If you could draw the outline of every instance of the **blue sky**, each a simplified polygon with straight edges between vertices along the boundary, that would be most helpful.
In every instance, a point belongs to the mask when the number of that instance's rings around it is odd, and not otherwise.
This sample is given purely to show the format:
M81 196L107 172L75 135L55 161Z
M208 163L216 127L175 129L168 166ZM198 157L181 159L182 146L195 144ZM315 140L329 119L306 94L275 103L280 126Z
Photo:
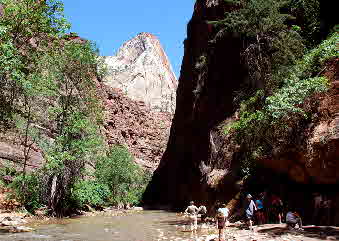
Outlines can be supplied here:
M141 32L148 32L156 35L159 39L169 58L176 76L179 78L179 76L183 54L183 42L186 37L186 26L192 15L195 0L174 0L170 1L158 0L132 0L128 1L114 0L64 0L65 11L65 15L72 25L71 32L77 32L80 36L95 42L99 48L100 54L106 56L115 54L122 44L136 35Z

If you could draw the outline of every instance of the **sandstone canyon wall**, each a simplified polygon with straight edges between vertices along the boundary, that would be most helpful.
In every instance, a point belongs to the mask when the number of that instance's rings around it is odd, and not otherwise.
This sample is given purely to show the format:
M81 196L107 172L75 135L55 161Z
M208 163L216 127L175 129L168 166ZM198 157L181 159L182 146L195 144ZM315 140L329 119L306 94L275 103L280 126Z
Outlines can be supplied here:
M166 147L168 141L170 128L175 108L177 81L169 61L157 38L149 33L141 33L121 47L117 56L105 58L110 70L105 79L94 78L97 85L98 94L104 107L105 117L102 132L109 146L114 145L122 145L127 146L137 164L151 171L155 170ZM20 135L14 131L0 132L0 166L7 161L20 169L21 164L19 160L23 159L23 149ZM43 152L35 144L30 153L30 160L27 167L34 169L44 164ZM53 139L53 128L41 128L48 138ZM86 41L77 36L69 36L68 41Z
M102 80L109 86L120 89L129 97L134 100L145 102L146 106L147 107L153 110L174 113L176 96L175 92L177 87L177 80L172 70L169 60L156 36L148 33L140 33L137 36L123 44L115 56L104 57L108 71L108 75Z
M141 166L151 171L155 170L166 147L168 141L170 128L173 115L168 112L153 112L141 101L134 101L122 93L122 90L109 87L109 86L102 85L104 92L103 96L105 109L105 115L104 132L108 145L123 145L127 146L129 150L134 157L134 161Z
M236 37L231 35L216 43L211 49L209 39L215 34L213 27L207 23L207 20L216 20L222 18L225 10L223 6L218 4L218 1L197 1L192 18L187 26L187 38L184 42L184 55L177 93L177 99L176 110L172 124L169 142L159 166L154 175L152 182L147 191L144 199L146 203L170 204L176 207L181 207L186 204L188 200L211 200L214 193L208 183L208 176L211 180L216 176L223 176L233 168L230 168L232 155L227 158L223 158L222 149L223 143L217 130L218 125L233 114L235 110L232 104L232 92L240 88L241 84L246 80L244 66L240 65L240 40ZM204 61L204 56L212 56L211 62L208 68L208 73L201 74L199 63ZM230 190L230 196L234 193Z
M232 205L239 200L239 193L246 186L255 191L271 189L296 205L304 207L304 211L311 207L312 192L322 190L335 192L335 198L339 198L337 191L339 180L339 128L338 115L339 111L338 86L338 59L327 65L323 73L331 81L331 88L326 94L315 97L317 104L315 118L304 126L296 135L298 145L282 151L272 159L258 161L259 170L250 184L239 175L242 152L239 146L230 138L222 133L222 126L229 121L237 117L237 111L232 99L235 92L241 89L242 84L248 84L247 68L241 64L240 57L241 42L239 36L230 33L214 41L209 41L216 33L214 27L206 21L221 20L225 11L230 11L223 1L214 0L198 1L195 5L194 13L187 27L187 38L184 43L185 51L177 93L177 102L168 145L158 168L154 174L153 179L144 196L144 202L148 204L169 205L174 208L182 208L190 200L207 203L211 208L217 199ZM207 56L209 60L207 66L203 64ZM336 223L339 224L338 214Z
M106 112L105 135L109 144L127 145L134 157L136 162L142 166L154 171L158 164L167 144L171 122L175 108L177 80L174 74L170 63L158 39L153 35L149 33L140 33L137 36L123 44L116 56L104 57L108 72L101 82L104 93L104 103Z

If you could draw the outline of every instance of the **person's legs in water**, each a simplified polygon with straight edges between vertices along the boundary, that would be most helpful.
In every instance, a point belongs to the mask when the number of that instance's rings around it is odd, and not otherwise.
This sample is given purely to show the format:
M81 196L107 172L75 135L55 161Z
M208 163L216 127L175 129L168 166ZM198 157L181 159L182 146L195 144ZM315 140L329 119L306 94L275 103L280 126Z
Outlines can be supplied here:
M190 231L193 232L194 230L194 215L190 215L189 218Z
M258 210L257 210L256 214L257 224L260 225L264 224L265 222L264 213L262 209Z
M197 225L197 215L194 215L193 221L194 221L193 223L194 227L195 232L196 231L198 226Z
M220 228L219 231L219 241L223 241L224 239L224 228Z
M205 220L207 216L206 214L201 214L201 223L205 223Z
M253 230L253 220L252 222L253 216L252 215L246 214L247 224L249 229L252 230Z
M282 213L278 213L278 220L279 224L282 224L282 218L283 214Z
M224 239L224 230L226 222L226 218L224 217L218 217L217 220L217 226L219 233L219 241L225 240Z
M299 229L302 229L302 222L301 218L297 218L296 221L297 219L297 223L299 227Z

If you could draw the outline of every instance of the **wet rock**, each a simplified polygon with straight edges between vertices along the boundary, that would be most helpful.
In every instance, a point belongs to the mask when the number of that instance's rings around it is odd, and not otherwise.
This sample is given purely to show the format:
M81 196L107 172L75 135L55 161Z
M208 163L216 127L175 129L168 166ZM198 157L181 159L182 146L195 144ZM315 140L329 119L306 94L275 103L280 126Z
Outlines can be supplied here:
M29 227L23 226L14 226L16 227L12 227L10 230L10 232L14 233L23 232L29 232L34 231L34 229Z
M1 224L3 226L16 226L20 224L20 222L18 221L2 221Z

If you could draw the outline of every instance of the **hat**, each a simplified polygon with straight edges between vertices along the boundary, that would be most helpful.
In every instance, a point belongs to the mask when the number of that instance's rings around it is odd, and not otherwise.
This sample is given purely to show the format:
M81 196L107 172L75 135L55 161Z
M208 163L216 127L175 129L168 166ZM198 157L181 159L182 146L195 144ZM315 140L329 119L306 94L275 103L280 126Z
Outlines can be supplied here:
M251 198L252 198L251 194L247 194L247 196L246 197L250 199Z

